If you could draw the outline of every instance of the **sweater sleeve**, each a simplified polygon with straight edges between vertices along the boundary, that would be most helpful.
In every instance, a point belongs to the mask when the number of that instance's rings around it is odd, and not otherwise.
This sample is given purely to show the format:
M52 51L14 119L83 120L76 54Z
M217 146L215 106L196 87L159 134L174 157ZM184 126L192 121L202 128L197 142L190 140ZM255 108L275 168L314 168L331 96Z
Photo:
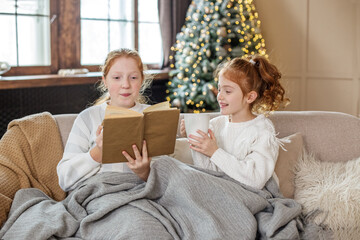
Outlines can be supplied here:
M228 175L238 181L245 184L258 189L262 189L273 174L278 154L279 145L276 136L269 132L264 132L250 145L250 152L242 160L220 148L216 151L210 159L219 168Z
M80 114L75 120L66 145L64 152L63 157L60 161L57 166L57 172L59 180L59 184L61 188L65 191L69 191L75 188L76 184L94 175L99 171L101 164L92 159L90 152L91 132L90 115Z

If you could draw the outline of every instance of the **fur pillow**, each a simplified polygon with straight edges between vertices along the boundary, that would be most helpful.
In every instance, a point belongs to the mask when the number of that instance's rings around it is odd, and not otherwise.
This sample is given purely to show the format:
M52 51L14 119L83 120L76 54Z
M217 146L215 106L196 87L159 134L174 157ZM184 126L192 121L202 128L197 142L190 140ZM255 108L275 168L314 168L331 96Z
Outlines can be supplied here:
M359 239L360 231L360 158L345 162L322 162L318 160L312 155L304 152L302 158L300 158L296 166L295 181L295 198L303 207L303 211L305 215L317 210L321 210L319 214L314 214L314 219L317 224L323 224L334 232L334 239Z

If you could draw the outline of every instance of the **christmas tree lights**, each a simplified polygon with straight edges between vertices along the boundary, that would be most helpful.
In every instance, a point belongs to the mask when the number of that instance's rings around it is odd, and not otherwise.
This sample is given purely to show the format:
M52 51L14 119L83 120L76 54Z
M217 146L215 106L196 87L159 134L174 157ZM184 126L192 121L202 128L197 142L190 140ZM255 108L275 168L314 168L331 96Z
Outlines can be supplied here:
M213 75L217 65L224 61L229 60L235 57L239 57L257 54L266 56L265 42L260 32L260 21L252 0L194 0L190 5L186 16L185 23L177 37L176 43L171 48L174 54L170 58L171 63L170 80L168 83L167 95L167 99L172 105L180 108L182 112L193 112L197 113L209 110L218 110L218 105L216 101L217 87L217 80Z

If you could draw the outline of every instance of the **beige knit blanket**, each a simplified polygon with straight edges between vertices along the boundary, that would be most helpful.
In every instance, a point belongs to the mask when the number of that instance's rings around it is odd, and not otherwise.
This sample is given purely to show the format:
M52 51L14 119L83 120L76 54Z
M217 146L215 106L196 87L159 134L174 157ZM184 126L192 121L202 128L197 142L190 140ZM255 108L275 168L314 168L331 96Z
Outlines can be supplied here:
M56 169L57 164L62 157L63 151L63 147L59 131L55 120L50 113L45 112L14 120L9 123L7 131L0 140L0 226L5 222L13 199L16 192L22 188L38 188L50 197L58 201L64 199L66 195L58 185L58 179Z

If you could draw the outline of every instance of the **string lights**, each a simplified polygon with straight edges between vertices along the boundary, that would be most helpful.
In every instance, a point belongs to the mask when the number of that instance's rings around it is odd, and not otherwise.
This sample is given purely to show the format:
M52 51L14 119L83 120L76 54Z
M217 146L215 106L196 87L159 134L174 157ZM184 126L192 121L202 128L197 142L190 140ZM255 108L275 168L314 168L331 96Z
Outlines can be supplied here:
M185 23L177 37L176 43L170 48L173 53L169 58L171 70L170 75L171 79L168 83L167 96L167 100L171 102L173 106L179 107L182 112L193 112L197 113L209 110L215 110L219 107L216 101L217 87L217 80L213 75L213 73L221 62L237 57L246 57L250 54L257 54L266 56L265 42L260 32L261 21L259 19L252 0L194 0L190 5L185 18Z

